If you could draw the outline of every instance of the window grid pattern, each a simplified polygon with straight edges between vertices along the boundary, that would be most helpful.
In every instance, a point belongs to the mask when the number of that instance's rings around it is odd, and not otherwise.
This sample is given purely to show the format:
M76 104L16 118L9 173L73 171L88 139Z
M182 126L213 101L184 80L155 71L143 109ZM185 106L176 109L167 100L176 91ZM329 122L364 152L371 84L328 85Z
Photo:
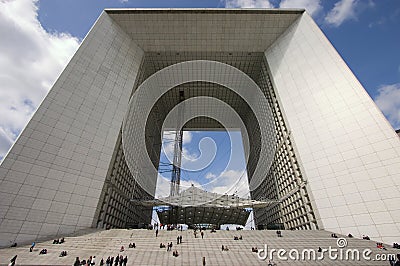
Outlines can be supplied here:
M121 136L120 136L118 141L119 143L116 149L116 153L113 162L112 167L109 172L103 189L101 204L101 208L99 214L97 224L97 228L122 228L137 227L141 224L150 222L152 213L151 209L141 206L136 205L130 200L135 199L139 200L152 199L136 182L126 163L122 147Z
M264 61L261 68L261 75L258 83L267 98L273 112L277 136L276 149L274 160L269 172L261 186L251 194L253 199L261 199L266 195L271 199L280 199L282 203L256 211L256 220L258 224L273 225L283 224L286 229L319 229L312 208L310 199L305 186L306 183L302 175L295 153L289 130L287 128L275 94L269 74L267 63Z

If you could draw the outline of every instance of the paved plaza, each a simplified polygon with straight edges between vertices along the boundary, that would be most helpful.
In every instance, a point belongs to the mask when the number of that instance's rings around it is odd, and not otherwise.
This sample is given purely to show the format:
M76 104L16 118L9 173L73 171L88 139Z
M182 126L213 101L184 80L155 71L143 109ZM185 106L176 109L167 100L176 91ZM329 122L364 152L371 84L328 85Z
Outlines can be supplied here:
M268 265L268 259L264 261L259 259L257 253L252 252L252 247L263 248L266 243L269 249L278 249L283 248L288 251L292 249L297 249L301 252L305 248L317 251L319 247L324 248L337 248L337 239L331 237L331 233L323 230L304 231L282 231L282 237L277 237L276 231L260 230L227 231L223 230L212 233L208 230L204 232L204 239L198 234L194 237L193 230L181 231L175 231L160 230L157 239L154 230L137 229L139 230L113 229L109 230L97 230L83 235L65 238L65 244L52 244L53 240L37 243L32 253L29 250L29 245L0 249L0 259L1 265L9 261L13 256L18 255L17 265L73 265L76 257L87 260L91 256L96 256L96 265L99 265L102 257L105 261L108 256L124 255L128 257L128 265L202 265L203 256L205 257L207 266L212 265ZM278 265L331 265L335 263L342 265L389 265L389 261L340 261L332 262L326 253L325 259L321 261L285 261L273 260ZM400 253L400 251L387 247L387 251L376 248L376 242L365 240L345 237L347 245L343 250L356 248L361 252L368 248L372 250L371 258L380 253ZM171 251L166 251L166 248L159 248L161 242L166 245L170 242L174 243ZM39 255L40 250L45 248L49 251L47 255ZM182 244L177 245L176 237L182 235ZM69 254L65 257L59 257L60 252L64 250ZM180 255L175 258L172 254L176 249ZM135 243L136 248L128 248L129 243ZM230 249L226 251L221 250L222 244ZM234 236L242 236L242 240L234 240ZM121 246L126 250L120 253Z

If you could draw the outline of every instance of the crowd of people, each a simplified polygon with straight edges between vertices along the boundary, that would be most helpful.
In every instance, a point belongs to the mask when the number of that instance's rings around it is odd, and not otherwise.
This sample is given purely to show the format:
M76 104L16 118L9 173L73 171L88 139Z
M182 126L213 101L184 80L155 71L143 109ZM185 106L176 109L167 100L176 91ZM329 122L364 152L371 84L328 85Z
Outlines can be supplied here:
M366 240L370 240L370 237L366 235L363 235L362 239Z
M182 242L182 235L178 236L177 237L177 244L181 244Z
M378 242L377 241L376 245L378 249L381 249L386 250L385 246L382 244L384 243Z
M103 257L98 265L103 266L126 266L128 261L128 256L124 256L119 254L114 257L109 256L105 261ZM75 261L74 266L82 266L84 265L89 266L96 265L96 256L90 256L87 260L83 259L82 262L77 256ZM172 251L172 256L175 257L181 256L180 255L177 249L173 250L173 243L169 242L167 245L167 251ZM64 238L59 239L54 239L52 244L61 244L65 242ZM376 242L376 248L386 250L382 242ZM182 235L178 235L176 239L177 239L177 245L182 244ZM46 248L40 249L39 255L44 255L48 252ZM11 259L9 265L15 265L17 255ZM59 257L63 257L67 256L68 252L64 250L60 253ZM229 251L228 245L222 245L221 250L224 251ZM233 238L235 240L243 240L242 235L236 236L235 234ZM400 266L400 259L398 260L394 260L392 265ZM129 248L136 248L136 244L133 242L128 245ZM393 248L400 249L400 245L397 243L393 243ZM278 237L282 237L282 232L277 229L276 233ZM257 247L252 247L251 251L255 253L259 251ZM369 236L363 234L362 238L365 240L370 240ZM30 248L30 253L35 246L35 242L33 242ZM332 238L339 238L334 232L331 235ZM160 243L160 248L166 248L166 244ZM125 252L124 246L121 245L120 252ZM204 232L200 229L200 233L203 239L204 237ZM194 229L195 239L197 234L197 229ZM318 246L318 252L322 252L322 248ZM158 224L156 228L156 237L158 233ZM211 232L217 232L214 228ZM353 237L350 233L347 237Z
M234 240L242 240L243 239L241 235L238 237L239 236L234 236Z
M53 244L63 244L65 241L64 237L60 239L55 239L53 240Z
M126 266L128 261L128 258L129 257L118 254L116 257L110 256L105 260L102 258L100 261L99 265L102 266ZM76 257L76 259L74 265L75 266L89 266L96 265L96 256L90 256L86 261L85 259L81 261L79 257Z

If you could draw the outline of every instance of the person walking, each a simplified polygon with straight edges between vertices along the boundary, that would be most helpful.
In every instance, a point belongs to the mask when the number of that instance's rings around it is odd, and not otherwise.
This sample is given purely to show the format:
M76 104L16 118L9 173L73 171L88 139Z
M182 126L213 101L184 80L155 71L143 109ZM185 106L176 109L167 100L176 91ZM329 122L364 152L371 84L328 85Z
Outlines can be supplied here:
M201 231L201 236L203 240L204 237L204 233L205 232Z
M10 261L9 265L12 266L14 266L16 262L17 256L16 254Z

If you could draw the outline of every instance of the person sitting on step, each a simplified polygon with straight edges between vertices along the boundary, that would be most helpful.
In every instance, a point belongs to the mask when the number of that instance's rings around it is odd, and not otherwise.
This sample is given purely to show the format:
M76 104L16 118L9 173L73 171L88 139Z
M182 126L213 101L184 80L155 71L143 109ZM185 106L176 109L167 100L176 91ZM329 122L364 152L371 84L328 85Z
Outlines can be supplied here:
M39 254L39 255L46 254L47 254L47 249L42 249Z

